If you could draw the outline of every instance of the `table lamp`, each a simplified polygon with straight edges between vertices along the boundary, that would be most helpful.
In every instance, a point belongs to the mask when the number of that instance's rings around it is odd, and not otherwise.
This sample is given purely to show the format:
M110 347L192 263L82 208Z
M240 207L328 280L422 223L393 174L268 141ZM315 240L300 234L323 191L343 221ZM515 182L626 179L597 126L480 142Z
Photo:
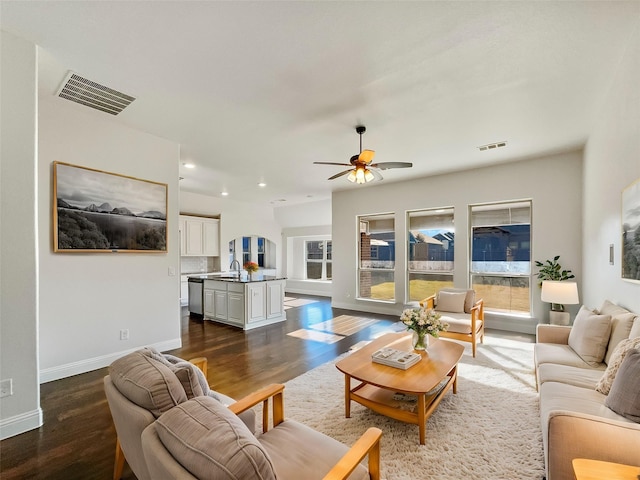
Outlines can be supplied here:
M578 304L579 300L577 288L577 283L566 281L553 281L550 280L542 282L541 301L551 303L550 320L550 324L557 325L569 325L570 319L570 313L564 311L564 304Z

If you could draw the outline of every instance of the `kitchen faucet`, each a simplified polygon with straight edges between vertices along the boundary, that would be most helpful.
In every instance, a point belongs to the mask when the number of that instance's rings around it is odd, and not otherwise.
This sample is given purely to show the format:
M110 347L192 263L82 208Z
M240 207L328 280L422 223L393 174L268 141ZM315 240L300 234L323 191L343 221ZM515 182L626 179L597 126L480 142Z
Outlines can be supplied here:
M231 271L233 271L234 265L237 264L237 272L238 276L240 276L241 266L239 260L235 259L231 262L229 269L230 268Z

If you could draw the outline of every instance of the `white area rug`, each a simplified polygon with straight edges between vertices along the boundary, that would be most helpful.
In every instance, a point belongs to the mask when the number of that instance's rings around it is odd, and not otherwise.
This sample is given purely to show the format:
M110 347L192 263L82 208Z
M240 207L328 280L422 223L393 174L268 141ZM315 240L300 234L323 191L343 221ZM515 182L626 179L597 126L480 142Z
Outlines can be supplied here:
M295 419L350 446L370 426L378 426L383 432L381 447L382 477L387 480L459 480L467 478L478 480L508 480L541 479L544 474L543 453L537 396L533 371L533 345L506 339L485 338L485 345L479 346L476 360L471 355L470 344L465 344L465 353L459 365L458 395L449 391L427 423L426 446L419 445L418 428L377 414L354 402L351 408L351 419L344 418L344 376L335 368L335 362L329 362L286 383L285 394L285 413L287 418Z
M347 336L351 335L379 321L375 319L345 315L342 315L323 322L311 325L309 328L330 333Z

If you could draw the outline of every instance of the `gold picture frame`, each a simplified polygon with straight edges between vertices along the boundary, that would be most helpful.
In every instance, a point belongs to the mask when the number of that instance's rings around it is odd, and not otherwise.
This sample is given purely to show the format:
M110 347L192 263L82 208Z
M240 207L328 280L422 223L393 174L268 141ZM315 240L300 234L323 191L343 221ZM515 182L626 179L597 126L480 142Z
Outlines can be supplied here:
M621 275L623 280L640 284L640 178L627 186L622 192L622 205L621 214L622 218L621 261Z
M94 253L100 252L145 253L167 253L167 219L168 185L166 184L56 161L53 165L53 252Z

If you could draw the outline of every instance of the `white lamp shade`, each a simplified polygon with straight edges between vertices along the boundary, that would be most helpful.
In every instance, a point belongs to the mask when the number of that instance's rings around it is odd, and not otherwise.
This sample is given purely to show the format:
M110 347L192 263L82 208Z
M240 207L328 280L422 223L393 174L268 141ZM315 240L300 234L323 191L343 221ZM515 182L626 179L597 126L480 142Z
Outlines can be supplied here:
M577 287L577 283L565 281L542 281L542 287L541 300L544 302L559 304L578 304L579 300Z

